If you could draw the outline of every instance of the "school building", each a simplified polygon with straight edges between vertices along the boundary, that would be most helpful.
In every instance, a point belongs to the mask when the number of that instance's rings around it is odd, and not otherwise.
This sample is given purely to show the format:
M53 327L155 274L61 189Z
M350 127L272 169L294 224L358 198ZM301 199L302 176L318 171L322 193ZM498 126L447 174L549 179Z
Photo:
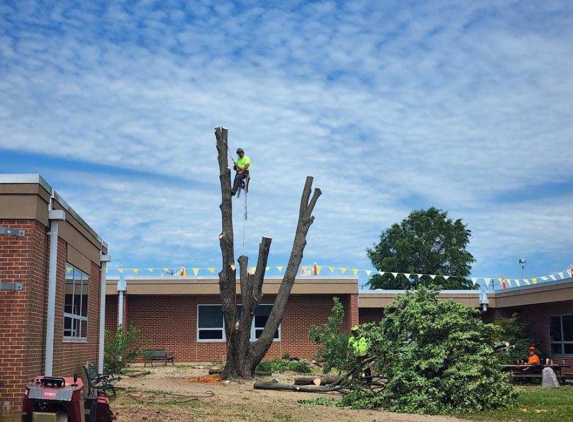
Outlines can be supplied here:
M114 333L120 323L126 327L133 325L144 334L144 349L163 349L174 354L176 362L221 362L227 352L217 277L144 276L106 277L106 265L110 259L106 243L40 175L0 175L0 421L19 421L25 384L39 374L70 376L75 373L83 377L82 365L91 360L102 372L104 328ZM344 330L355 324L376 321L383 317L383 309L402 291L377 291L359 292L357 277L349 276L299 276L295 282L282 323L265 359L279 358L286 354L312 360L318 347L307 339L311 325L325 323L333 305L333 298L338 296L345 309ZM539 339L539 350L555 359L573 364L573 278L493 291L442 291L440 297L483 310L482 316L488 323L516 312L530 325ZM263 300L256 313L250 337L255 341L264 326L281 282L281 278L267 277L263 289ZM240 288L236 300L240 305Z
M147 349L163 349L174 354L178 362L217 362L224 359L226 344L222 313L218 292L218 277L157 277L127 276L120 284L118 278L108 278L106 293L106 328L114 333L119 322L126 327L132 325L139 329L145 338L143 347ZM391 290L358 291L358 278L350 276L301 276L295 282L282 323L266 359L280 358L284 353L301 358L313 359L317 346L307 339L311 325L325 323L332 309L334 297L338 297L345 310L344 330L348 330L354 324L379 321L383 316L384 308L405 291ZM573 278L495 291L465 290L447 290L440 293L439 300L452 300L480 310L484 321L489 322L518 313L521 320L528 324L539 341L538 347L540 351L558 361L573 364ZM254 341L263 329L281 282L281 278L267 278L263 287L264 299L257 311L251 330L251 337Z

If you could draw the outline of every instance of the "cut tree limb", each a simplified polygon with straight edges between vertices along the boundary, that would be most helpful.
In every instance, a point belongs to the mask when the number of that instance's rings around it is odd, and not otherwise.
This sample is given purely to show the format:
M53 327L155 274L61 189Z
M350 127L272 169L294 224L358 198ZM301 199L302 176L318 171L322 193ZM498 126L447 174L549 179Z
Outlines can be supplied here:
M298 377L294 379L294 385L311 385L313 384L317 386L333 384L337 383L341 379L337 376L333 375L325 375L317 377Z
M293 385L280 383L271 381L262 381L254 383L254 389L275 390L280 390L298 392L307 392L314 393L333 392L339 391L343 388L339 386L332 386L334 387L327 386Z

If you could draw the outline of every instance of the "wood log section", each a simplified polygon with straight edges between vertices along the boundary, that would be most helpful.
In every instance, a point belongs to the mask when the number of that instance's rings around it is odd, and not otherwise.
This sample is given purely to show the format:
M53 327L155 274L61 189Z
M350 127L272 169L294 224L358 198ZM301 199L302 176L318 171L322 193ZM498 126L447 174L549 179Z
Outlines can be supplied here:
M270 381L260 381L254 383L254 389L275 390L280 390L298 392L320 393L329 392L334 392L342 390L342 387L338 386L328 387L330 386L291 385L279 383L275 379Z
M316 385L316 386L333 384L337 383L341 379L337 376L333 375L324 375L316 377L298 377L294 379L294 384L297 385Z

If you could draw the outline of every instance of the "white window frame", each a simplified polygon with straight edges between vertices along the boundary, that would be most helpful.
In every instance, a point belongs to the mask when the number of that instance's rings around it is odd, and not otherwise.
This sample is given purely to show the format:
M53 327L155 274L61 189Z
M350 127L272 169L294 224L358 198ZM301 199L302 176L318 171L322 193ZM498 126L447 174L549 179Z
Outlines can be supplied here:
M199 328L200 307L211 306L215 306L220 308L222 314L222 305L218 304L197 304L197 328L196 341L199 343L221 343L227 341L226 336L224 317L223 316L222 339L200 339L199 331L212 330L219 330L219 328ZM254 316L253 319L250 331L250 341L254 342L257 340L256 333L256 329L264 329L264 327L255 327L255 322L256 318ZM280 324L277 330L278 332L278 337L273 339L273 342L281 342L282 329L281 331L282 324ZM259 304L258 307L264 306L268 306L272 308L273 304ZM238 307L242 307L239 304Z
M82 315L82 306L84 293L89 296L88 292L89 290L89 276L85 273L69 263L66 263L66 275L69 267L74 274L72 285L72 307L77 308L75 302L75 291L76 281L75 276L76 270L80 275L82 290L80 295L79 314L67 312L64 311L64 318L63 337L64 342L77 343L87 343L87 329L88 317ZM71 329L67 330L65 327L66 318L69 318L71 322ZM79 328L79 334L74 332L74 326L76 323ZM85 323L86 333L81 333L83 323ZM67 285L64 289L64 310L66 309L65 298L65 289ZM71 331L71 335L66 335L66 331ZM67 275L66 277L66 285L67 283Z
M197 329L196 338L197 343L221 343L226 342L226 335L225 331L224 314L222 318L223 323L220 329L222 332L222 339L200 339L200 331L210 331L219 330L219 328L199 328L200 314L200 309L203 307L216 307L220 308L222 313L222 304L197 304L197 318L196 331Z
M561 337L562 341L553 341L551 338L551 332L549 333L550 337L550 348L554 344L560 344L562 353L556 353L556 355L561 356L573 356L573 353L565 353L565 345L573 345L573 340L565 340L564 332L563 317L573 317L573 314L562 314L560 315L553 315L549 316L550 320L549 325L551 328L551 318L555 318L559 317L560 323Z
M259 338L256 337L256 331L257 329L261 330L264 329L264 326L260 327L255 327L256 315L255 317L254 315L253 320L251 327L251 332L250 337L251 341L255 341ZM273 338L273 342L276 342L281 341L281 328L282 324L280 324L277 330L278 334L278 338ZM259 304L257 309L264 306L272 308L275 304Z

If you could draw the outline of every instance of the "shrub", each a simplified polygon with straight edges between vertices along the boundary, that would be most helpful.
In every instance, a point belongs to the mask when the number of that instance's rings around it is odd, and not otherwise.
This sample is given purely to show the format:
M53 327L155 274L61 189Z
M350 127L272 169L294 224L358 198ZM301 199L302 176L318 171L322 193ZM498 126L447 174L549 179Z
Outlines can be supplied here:
M262 362L257 365L256 370L261 371L275 372L292 371L302 373L309 373L310 371L309 365L303 361L272 360L273 361Z
M309 333L309 339L319 345L316 355L316 360L324 364L323 373L329 373L334 367L340 373L346 365L346 361L349 335L341 331L341 327L344 319L344 309L338 297L333 298L334 303L330 316L327 317L327 324L313 325Z
M104 360L104 369L106 373L111 374L120 373L123 368L143 353L139 346L143 338L140 331L132 325L127 332L120 324L114 337L107 329L105 333Z

